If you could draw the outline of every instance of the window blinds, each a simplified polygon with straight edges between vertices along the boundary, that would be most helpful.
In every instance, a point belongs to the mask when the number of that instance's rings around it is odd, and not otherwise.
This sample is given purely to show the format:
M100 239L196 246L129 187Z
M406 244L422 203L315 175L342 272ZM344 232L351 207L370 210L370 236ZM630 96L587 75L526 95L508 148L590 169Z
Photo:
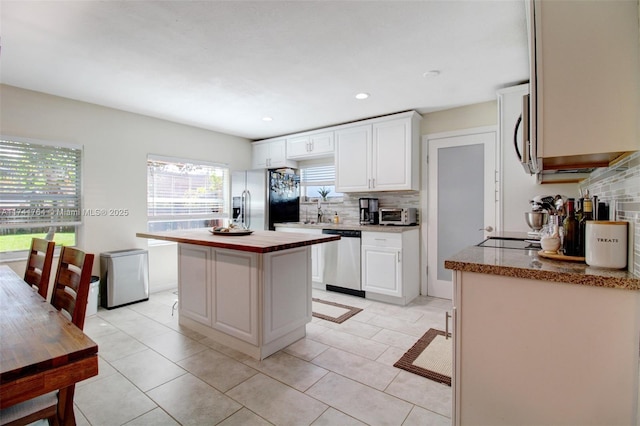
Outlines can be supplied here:
M193 162L156 156L149 156L147 163L147 175L148 195L147 199L148 215L150 220L203 218L209 218L226 212L226 196L229 185L229 169L220 165Z
M80 147L71 147L5 139L0 137L0 225L9 228L25 228L50 225L60 226L77 225L81 223L81 165L82 151Z
M301 184L308 186L329 186L335 184L335 167L332 163L331 165L318 165L301 168L300 174L301 176Z

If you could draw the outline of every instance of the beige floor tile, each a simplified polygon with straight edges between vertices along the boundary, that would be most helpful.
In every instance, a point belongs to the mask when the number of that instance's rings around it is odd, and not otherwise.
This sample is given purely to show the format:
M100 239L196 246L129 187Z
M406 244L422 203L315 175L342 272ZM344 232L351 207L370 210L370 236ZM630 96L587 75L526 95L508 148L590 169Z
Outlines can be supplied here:
M306 390L324 376L328 371L320 367L309 362L293 356L283 351L280 351L261 361L251 359L244 362L247 365L302 392Z
M389 346L384 344L350 334L337 330L330 330L326 332L310 338L324 344L344 350L373 360L380 356Z
M447 385L433 381L403 370L402 369L395 379L388 387L385 392L447 417L451 417L452 401L452 388Z
M451 419L447 417L443 416L420 407L414 406L414 407L405 421L401 426L451 426Z
M180 425L164 411L160 408L155 408L149 412L144 414L129 422L124 425L126 426L175 426Z
M95 426L120 425L134 419L156 407L155 403L129 381L120 374L115 374L100 380L95 381L84 386L76 388L74 401L78 408L90 423Z
M148 349L148 347L129 335L119 330L118 332L92 339L98 344L99 355L107 361L110 362L123 358L134 353Z
M421 318L415 322L408 322L408 321L392 317L387 317L383 315L375 315L370 321L370 323L376 326L390 330L399 332L419 338L423 336L429 329L435 327L437 328L444 327L444 321L438 323L429 319Z
M355 316L348 319L344 322L340 324L324 320L321 324L329 328L334 329L357 336L365 338L370 339L375 335L382 330L380 327L374 326L363 322L355 321ZM359 312L356 316L361 314Z
M392 381L398 373L398 369L384 365L375 361L337 349L331 348L324 352L312 362L326 369L361 383L379 390L384 390Z
M318 418L328 407L323 403L277 381L262 374L258 374L229 391L227 395L268 421L278 425L289 425L293 426L308 425Z
M241 409L216 426L267 426L272 424L245 408Z
M215 425L242 408L239 404L201 380L190 374L186 374L176 379L154 389L148 392L149 397L181 424L186 425Z
M413 406L406 402L334 373L330 373L322 379L305 393L315 398L350 416L370 425L400 425L407 417Z
M288 346L284 351L299 358L309 361L316 357L329 348L330 347L326 345L307 338L303 338Z
M325 411L317 420L312 423L312 426L366 426L365 423L361 422L358 420L330 407L330 408Z
M223 393L258 373L258 371L228 356L211 349L207 349L179 362L178 365Z
M119 329L106 320L99 316L95 315L87 318L84 325L83 330L90 338L95 339L103 336L115 333L119 331Z
M152 297L148 302L135 304L130 306L130 309L162 324L166 324L172 322L173 318L171 314L171 305L167 305L156 300L156 297ZM177 314L174 310L174 318Z
M393 330L381 329L381 331L375 335L371 337L372 340L405 350L405 351L409 349L416 343L418 339L414 336L409 335Z
M126 321L117 324L117 327L131 336L137 339L146 338L157 335L163 334L170 330L170 328L151 319L142 315L137 318Z
M180 376L187 372L166 358L151 349L147 349L112 362L112 366L141 390L145 392Z
M390 347L381 355L375 360L382 364L389 366L393 366L406 352L405 350L398 348L394 347Z
M172 361L175 362L179 361L207 349L208 347L199 342L173 330L169 330L161 334L138 338L140 341Z

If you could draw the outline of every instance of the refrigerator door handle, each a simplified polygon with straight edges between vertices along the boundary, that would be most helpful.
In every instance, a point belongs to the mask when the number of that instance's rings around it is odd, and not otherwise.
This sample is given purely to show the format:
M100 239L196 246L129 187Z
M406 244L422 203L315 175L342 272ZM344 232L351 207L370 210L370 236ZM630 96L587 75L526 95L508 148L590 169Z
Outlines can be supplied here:
M246 229L250 229L251 225L250 207L251 203L251 194L249 190L246 190L245 203L245 220L244 224Z

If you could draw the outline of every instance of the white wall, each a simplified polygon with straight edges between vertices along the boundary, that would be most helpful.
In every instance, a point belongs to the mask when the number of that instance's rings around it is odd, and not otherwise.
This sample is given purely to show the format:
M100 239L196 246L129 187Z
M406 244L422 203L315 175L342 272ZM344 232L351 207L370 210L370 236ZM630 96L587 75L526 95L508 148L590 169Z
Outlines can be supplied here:
M129 215L125 217L85 217L78 244L81 249L96 254L93 271L95 275L99 275L99 253L108 251L132 248L147 248L147 240L136 238L136 232L146 231L146 162L148 153L225 163L233 170L250 168L251 152L250 142L246 139L108 108L4 85L0 85L0 133L4 135L78 144L84 146L83 173L83 208L88 209L129 209ZM175 245L149 248L151 291L176 285L177 270ZM9 265L22 275L24 269L24 262L16 262Z

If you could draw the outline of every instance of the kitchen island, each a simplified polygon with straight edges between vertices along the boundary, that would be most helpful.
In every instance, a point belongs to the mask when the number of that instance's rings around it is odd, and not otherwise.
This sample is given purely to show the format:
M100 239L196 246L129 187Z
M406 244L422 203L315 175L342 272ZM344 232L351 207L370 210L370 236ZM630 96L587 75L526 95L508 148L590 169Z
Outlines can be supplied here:
M445 267L453 271L453 325L454 329L453 390L453 424L481 424L504 425L524 424L639 424L640 279L627 271L592 268L583 263L552 260L539 256L537 250L521 250L479 247L475 246L464 250L445 261Z
M136 233L137 237L169 241L178 243L178 302L179 323L204 335L217 342L261 360L305 336L305 325L312 319L311 273L311 246L340 239L334 235L317 235L268 231L256 231L248 235L214 235L207 228L177 231Z

